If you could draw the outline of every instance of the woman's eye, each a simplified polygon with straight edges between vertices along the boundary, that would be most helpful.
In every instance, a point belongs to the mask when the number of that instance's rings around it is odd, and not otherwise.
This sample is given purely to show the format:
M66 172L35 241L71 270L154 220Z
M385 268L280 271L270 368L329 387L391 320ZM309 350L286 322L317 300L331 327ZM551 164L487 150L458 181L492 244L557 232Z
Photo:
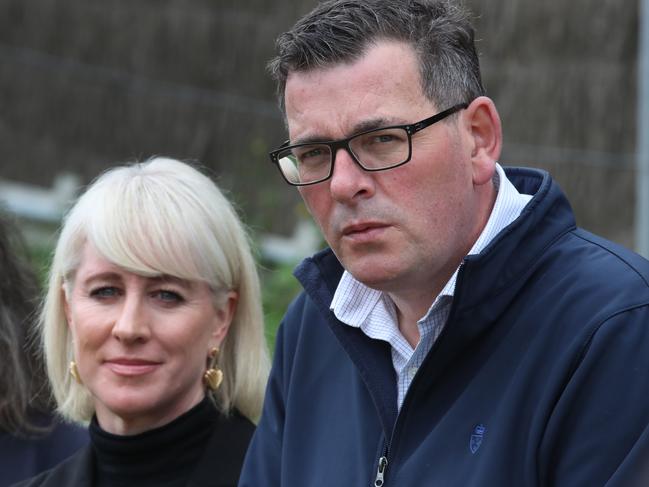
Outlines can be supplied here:
M165 290L159 290L154 293L154 295L156 298L166 303L179 303L185 300L180 294L173 291Z
M117 296L119 292L118 288L109 286L105 286L90 290L90 296L95 298L102 299L111 298Z

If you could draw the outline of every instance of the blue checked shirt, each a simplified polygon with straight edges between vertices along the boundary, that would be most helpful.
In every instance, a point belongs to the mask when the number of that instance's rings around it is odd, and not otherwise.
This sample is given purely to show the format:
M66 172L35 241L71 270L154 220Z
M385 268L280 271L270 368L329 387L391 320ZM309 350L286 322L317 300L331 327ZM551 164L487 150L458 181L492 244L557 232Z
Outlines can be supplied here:
M457 276L458 268L433 302L427 313L418 322L420 340L414 349L400 332L395 305L387 294L368 287L358 281L345 271L337 288L330 307L340 321L350 326L360 328L369 338L387 341L391 346L393 365L397 375L398 405L400 409L407 391L422 362L439 336L447 320L451 308ZM497 163L494 181L498 194L490 217L481 234L468 254L479 254L499 232L516 219L532 196L520 194L507 178L501 166Z

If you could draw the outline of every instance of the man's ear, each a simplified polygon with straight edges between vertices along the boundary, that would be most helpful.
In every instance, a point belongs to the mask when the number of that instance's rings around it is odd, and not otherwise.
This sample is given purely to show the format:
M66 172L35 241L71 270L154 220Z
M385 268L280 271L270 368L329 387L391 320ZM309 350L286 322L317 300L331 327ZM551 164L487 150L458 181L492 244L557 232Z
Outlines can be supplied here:
M491 180L495 169L495 165L500 156L502 148L502 131L500 118L494 103L489 97L481 96L472 101L463 114L464 126L470 138L471 150L471 159L473 170L473 184L482 185Z

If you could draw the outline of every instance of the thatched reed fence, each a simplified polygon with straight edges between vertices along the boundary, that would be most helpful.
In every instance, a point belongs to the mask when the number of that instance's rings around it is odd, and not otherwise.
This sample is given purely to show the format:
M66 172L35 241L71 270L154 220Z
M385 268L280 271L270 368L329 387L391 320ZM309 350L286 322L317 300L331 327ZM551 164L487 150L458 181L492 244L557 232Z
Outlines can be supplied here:
M275 107L272 85L265 72L265 63L272 54L274 36L315 3L308 1L121 0L0 0L0 177L49 186L58 172L73 171L86 181L113 163L160 154L199 160L216 172L223 186L230 189L254 228L290 233L298 200L296 193L282 183L265 157L266 150L284 138L283 123ZM486 86L500 108L506 135L503 163L533 165L550 169L570 195L581 225L630 246L633 242L634 169L636 74L637 1L563 0L473 0L468 2L476 15Z

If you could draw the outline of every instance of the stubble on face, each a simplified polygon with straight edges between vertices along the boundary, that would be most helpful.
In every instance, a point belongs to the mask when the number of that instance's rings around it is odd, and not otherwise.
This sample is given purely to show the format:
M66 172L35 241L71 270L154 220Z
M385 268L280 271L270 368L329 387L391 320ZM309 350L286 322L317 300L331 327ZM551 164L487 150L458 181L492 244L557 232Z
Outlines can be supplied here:
M343 265L356 279L373 288L396 293L420 293L430 296L446 282L463 257L468 240L466 227L470 224L472 211L466 197L473 190L469 157L451 123L441 122L414 135L412 159L406 165L383 172L365 173L342 149L336 156L333 176L329 181L300 188L301 195L329 244ZM371 48L358 61L304 73L291 73L285 91L288 124L291 140L317 137L320 141L349 137L369 120L382 119L386 125L413 123L449 107L436 107L423 95L417 57L411 47L400 42L382 42Z

